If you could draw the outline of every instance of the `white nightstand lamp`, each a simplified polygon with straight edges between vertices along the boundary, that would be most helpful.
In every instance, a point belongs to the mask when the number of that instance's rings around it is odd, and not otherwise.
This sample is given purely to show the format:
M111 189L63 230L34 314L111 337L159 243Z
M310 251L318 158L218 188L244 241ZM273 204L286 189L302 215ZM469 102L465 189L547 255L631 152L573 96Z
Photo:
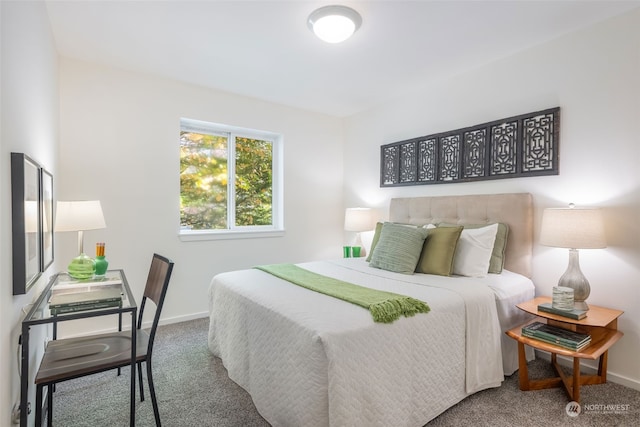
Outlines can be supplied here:
M354 243L354 247L357 248L357 253L354 257L360 257L360 247L361 241L359 233L372 230L373 229L372 222L372 212L370 208L347 208L345 212L345 218L344 229L347 231L357 232Z
M542 245L569 249L569 266L558 282L558 286L568 287L574 289L574 308L580 310L589 310L586 301L590 293L590 286L588 280L580 270L578 249L600 249L606 247L605 237L601 211L596 208L575 208L572 203L569 208L555 208L545 209L543 213L540 242Z

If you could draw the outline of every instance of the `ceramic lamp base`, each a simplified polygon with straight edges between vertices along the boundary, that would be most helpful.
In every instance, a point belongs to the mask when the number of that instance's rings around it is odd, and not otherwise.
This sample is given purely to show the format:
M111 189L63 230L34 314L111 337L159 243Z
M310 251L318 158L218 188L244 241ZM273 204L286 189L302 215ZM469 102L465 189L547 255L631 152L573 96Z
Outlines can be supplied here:
M95 261L83 253L71 261L68 267L68 272L70 276L76 279L80 280L84 280L93 278L96 268Z
M575 249L569 249L569 264L567 269L560 279L559 278L558 286L572 288L574 291L574 309L581 310L589 310L586 301L590 294L590 286L589 282L580 269L579 260L579 252Z

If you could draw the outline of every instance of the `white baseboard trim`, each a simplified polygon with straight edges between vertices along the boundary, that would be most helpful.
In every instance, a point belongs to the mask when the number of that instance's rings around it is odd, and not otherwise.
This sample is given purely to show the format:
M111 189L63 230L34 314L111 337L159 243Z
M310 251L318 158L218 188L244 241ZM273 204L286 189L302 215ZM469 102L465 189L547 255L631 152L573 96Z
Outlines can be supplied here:
M639 381L617 374L609 369L607 369L607 381L609 381L640 391L640 381ZM562 366L573 370L573 364L572 359L564 356L557 356L558 363ZM585 363L581 363L582 371L587 373L589 375L593 375L597 374L597 367L589 365ZM551 354L540 350L535 350L536 359L538 358L549 361L551 360Z
M159 326L172 324L209 317L208 312L201 312L199 313L194 313L187 315L168 318L160 318ZM72 338L98 334L115 332L118 328L114 327L90 331L84 331L81 333L66 335L62 338ZM123 330L130 330L131 325L131 321L123 318ZM143 329L149 329L152 325L152 320L143 321Z
M187 315L178 316L169 318L165 318L160 320L159 325L167 325L171 324L178 323L204 318L209 318L209 312L201 312L199 313L194 313ZM144 326L150 327L152 322L147 322L150 324Z

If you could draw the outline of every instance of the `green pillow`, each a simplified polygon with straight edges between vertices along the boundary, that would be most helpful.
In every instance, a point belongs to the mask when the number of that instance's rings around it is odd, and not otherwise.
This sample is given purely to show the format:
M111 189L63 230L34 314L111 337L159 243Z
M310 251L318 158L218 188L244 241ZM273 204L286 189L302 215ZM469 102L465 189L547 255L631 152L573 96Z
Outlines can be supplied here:
M504 265L505 254L508 235L508 225L504 223L498 223L498 229L492 253L488 272L498 274L502 272ZM484 224L463 224L464 228L474 229L484 227L492 224L490 223L486 223ZM457 224L441 223L437 227L454 227L458 226Z
M411 227L386 222L382 226L379 238L371 257L370 266L373 267L404 274L414 274L421 253L425 239L429 231L425 228Z
M378 222L375 229L374 235L372 239L372 243L367 256L366 261L366 262L370 262L374 249L378 242L383 224L384 223ZM394 224L401 225L407 227L411 227L420 228L420 226L416 225L389 222L389 223Z
M428 234L426 239L416 268L416 272L421 273L448 276L452 275L453 266L453 262L458 240L464 227L460 226L458 227L445 227L432 229L428 230Z
M383 225L380 221L376 225L375 231L370 249L366 259L367 262L370 262L373 252L374 249L377 244L380 237L380 233Z

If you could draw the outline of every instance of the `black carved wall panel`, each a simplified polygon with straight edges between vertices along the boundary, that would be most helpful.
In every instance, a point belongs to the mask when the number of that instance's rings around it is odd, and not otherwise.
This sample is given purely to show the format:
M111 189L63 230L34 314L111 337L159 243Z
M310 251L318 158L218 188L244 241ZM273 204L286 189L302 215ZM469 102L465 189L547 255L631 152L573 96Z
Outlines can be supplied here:
M489 173L494 176L499 175L517 174L517 151L518 121L513 121L495 125L491 127L491 160Z
M385 186L389 185L393 185L398 183L398 173L399 165L398 161L399 145L391 145L393 146L383 147L382 152L382 180L381 185Z
M554 122L553 114L543 114L523 120L523 155L522 168L523 172L548 171L554 168L553 155L556 150L554 147L553 126Z
M437 140L433 138L418 141L418 182L424 182L435 181L437 178L437 161L438 157L437 146Z
M487 133L485 128L465 132L463 135L464 143L463 178L477 178L485 176L486 172L486 135Z
M442 181L451 181L459 179L460 151L461 153L460 140L460 135L448 135L440 138L440 158L439 179Z
M518 177L524 176L557 175L559 171L559 141L560 107L508 118L465 128L384 145L381 148L381 187L390 186L447 183Z
M415 182L417 174L417 167L416 146L415 142L400 145L400 158L399 163L400 167L399 174L399 182L403 183L408 182Z

